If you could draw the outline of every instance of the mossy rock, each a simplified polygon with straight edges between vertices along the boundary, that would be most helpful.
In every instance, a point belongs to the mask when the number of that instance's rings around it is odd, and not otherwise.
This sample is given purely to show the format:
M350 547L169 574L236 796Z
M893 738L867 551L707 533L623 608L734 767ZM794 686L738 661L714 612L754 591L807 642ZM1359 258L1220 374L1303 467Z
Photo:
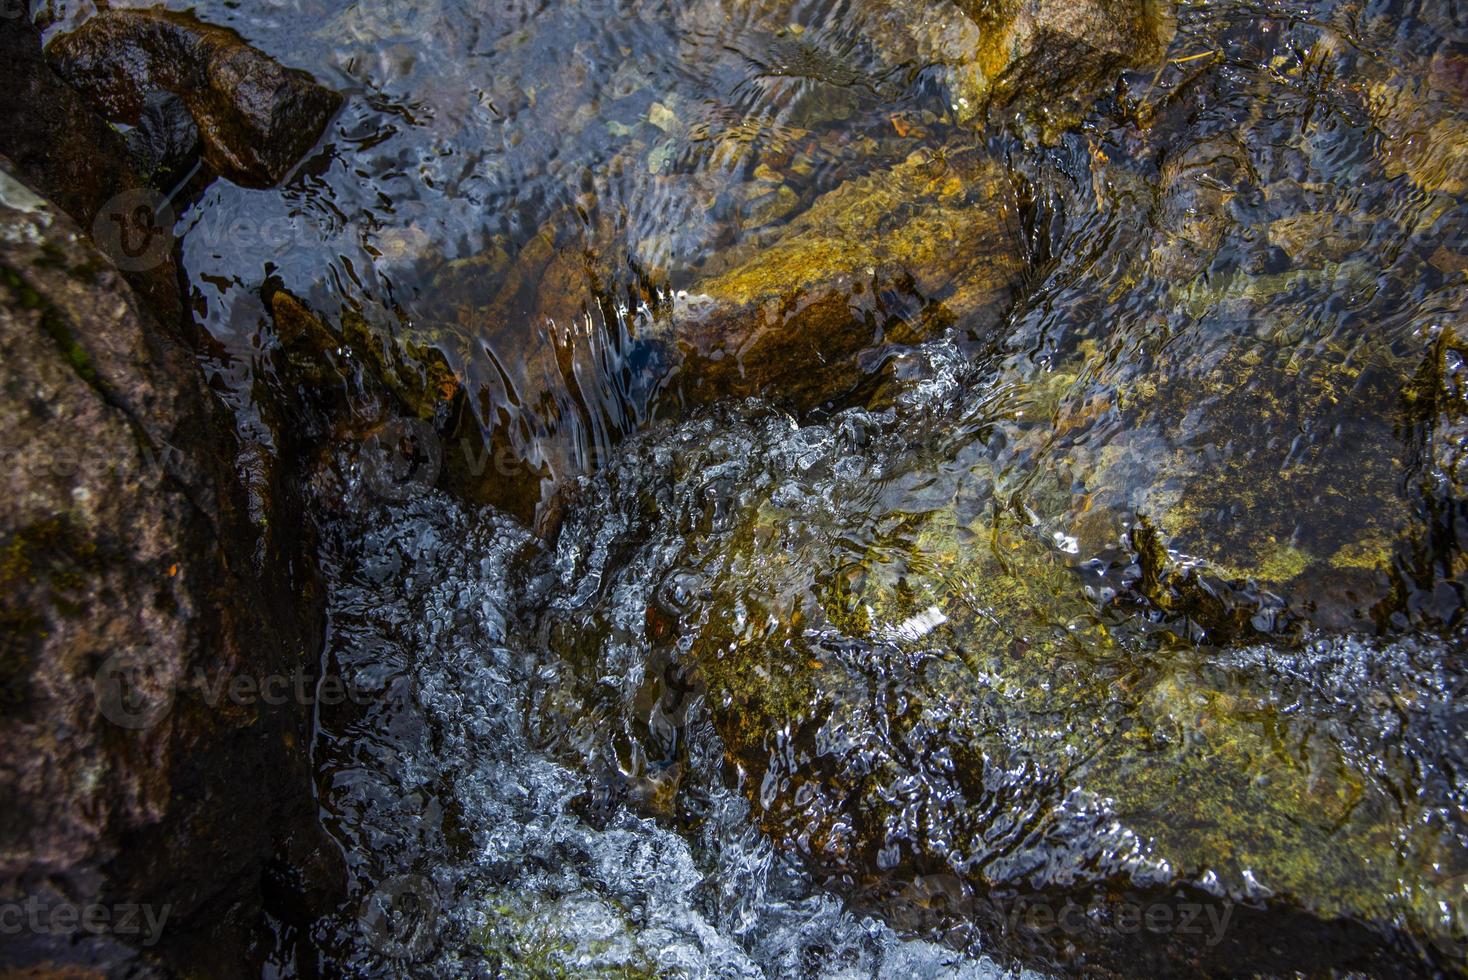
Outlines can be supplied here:
M886 471L877 506L791 510L789 485L760 494L715 550L698 545L678 573L704 596L680 611L688 658L705 684L716 725L764 828L778 844L802 854L831 881L890 896L895 884L951 874L972 892L968 918L995 916L995 896L1024 894L1105 906L1107 893L1137 889L1164 903L1197 893L1275 914L1298 930L1299 949L1269 951L1260 931L1234 937L1226 948L1269 969L1317 969L1348 956L1392 958L1381 935L1440 936L1444 927L1431 910L1468 866L1461 821L1428 800L1452 793L1445 761L1432 755L1382 764L1361 754L1407 682L1374 678L1356 689L1338 687L1285 654L1234 657L1175 642L1146 621L1104 611L1066 555L1001 507L972 505L973 479L920 458L910 470ZM1066 943L1094 944L1081 953L1098 968L1139 955L1139 945L1100 928L1086 938L1042 933L1011 937L1029 955L1058 960ZM1400 793L1415 771L1428 772L1425 798L1404 805ZM1170 952L1224 969L1211 947L1183 944ZM1375 707L1352 709L1333 699L1354 696ZM1324 938L1350 922L1337 950Z
M1376 626L1376 607L1391 598L1394 557L1418 525L1401 481L1408 451L1400 436L1405 406L1399 396L1408 377L1405 361L1370 347L1307 361L1290 349L1265 343L1232 349L1201 374L1160 365L1156 377L1121 391L1123 424L1129 432L1154 434L1142 456L1113 442L1088 480L1100 499L1113 501L1148 519L1165 540L1171 563L1205 564L1208 573L1232 582L1246 582L1278 595L1318 627Z
M271 902L261 884L278 872L288 905L300 900L334 905L337 877L319 835L308 761L296 749L309 737L310 711L303 705L215 705L189 688L191 678L276 675L298 669L321 644L315 583L305 551L313 539L293 523L290 545L270 534L292 514L268 479L246 486L244 453L231 419L200 371L195 349L172 320L155 318L79 227L0 159L0 221L12 232L0 239L0 454L7 462L10 492L0 504L0 810L0 891L44 905L152 901L175 910L178 924L162 936L96 935L83 942L44 930L7 937L3 959L16 972L174 973L197 961L202 946L239 963L257 962L256 929ZM228 923L210 917L213 907L237 910Z
M655 950L647 949L625 911L612 900L583 895L551 896L532 904L522 895L490 896L482 901L488 921L474 933L474 939L502 972L540 980L569 980L582 977L597 980L649 980L659 975ZM598 923L598 938L586 939L588 920Z
M770 238L761 237L722 256L718 267L679 296L670 317L654 326L654 339L674 345L686 358L679 383L693 401L764 392L802 410L842 393L859 377L853 358L887 341L912 342L961 320L978 328L994 324L1012 301L1025 268L1014 187L999 164L974 148L917 152L897 166L845 184L824 195Z

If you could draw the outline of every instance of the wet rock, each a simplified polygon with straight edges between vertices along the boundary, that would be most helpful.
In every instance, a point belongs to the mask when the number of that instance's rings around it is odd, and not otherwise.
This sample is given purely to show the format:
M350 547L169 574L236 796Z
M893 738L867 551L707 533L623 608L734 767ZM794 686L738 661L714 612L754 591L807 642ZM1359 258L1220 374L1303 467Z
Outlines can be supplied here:
M924 3L874 0L822 23L786 0L742 4L736 19L719 0L704 0L680 10L680 22L694 46L730 34L731 19L752 34L736 48L769 68L769 77L760 82L768 97L775 97L787 80L816 81L822 98L800 106L789 121L801 126L854 113L867 94L895 101L903 96L900 81L914 64L932 68L945 81L950 102L941 107L962 123L981 119L989 108L1020 117L1047 142L1080 120L1094 100L1125 67L1145 67L1161 60L1176 28L1173 0L942 0ZM722 56L710 49L705 61Z
M342 310L339 332L297 297L280 287L279 280L270 280L263 291L283 357L282 373L288 383L310 387L316 410L343 420L358 413L366 418L386 408L381 402L392 402L392 413L424 422L440 418L462 393L457 376L428 337L416 344L412 333L405 332L395 339L387 339L355 310Z
M338 94L318 84L305 72L285 68L249 46L234 31L202 23L190 14L159 10L101 10L75 30L51 40L45 53L60 73L111 121L138 125L151 94L166 90L184 101L198 126L206 159L217 172L245 186L268 186L282 181L318 140L342 100Z
M1016 195L1001 166L979 150L917 152L900 164L840 185L794 216L763 228L707 262L687 289L675 292L646 279L613 292L618 272L595 244L550 222L511 259L497 251L440 264L428 325L452 319L435 349L398 343L392 356L431 374L445 346L469 346L459 386L429 386L441 401L467 394L445 439L447 484L469 499L492 504L545 528L556 488L596 465L611 448L611 433L651 414L652 399L670 385L685 402L702 403L759 394L802 413L849 394L864 376L858 362L891 346L927 338L954 324L980 335L993 328L1013 300L1025 270ZM454 308L441 299L471 295L487 281L498 283L490 302ZM472 352L517 350L517 356L486 364ZM492 406L502 400L533 409L517 418ZM420 419L434 414L422 397L406 397ZM786 187L764 180L776 200L794 196ZM608 357L623 365L607 377ZM390 356L380 350L371 360L385 365Z
M39 33L26 17L8 18L0 35L0 83L10 95L0 102L0 150L39 191L90 232L113 261L121 263L129 279L157 317L172 323L180 317L176 267L172 259L171 234L162 233L154 214L167 204L149 185L146 173L140 173L127 140L97 114L73 89L60 79L43 57ZM129 263L123 243L142 243Z
M1313 360L1288 343L1239 339L1211 358L1161 353L1147 373L1116 385L1101 403L1070 401L1059 411L1046 469L1083 492L1068 502L1056 532L1075 536L1077 552L1090 556L1121 540L1132 540L1149 575L1139 587L1163 607L1189 618L1215 641L1283 628L1289 619L1327 628L1383 629L1398 606L1401 570L1420 532L1412 494L1403 482L1410 450L1402 438L1409 408L1400 396L1416 365L1372 344Z
M1415 476L1423 502L1421 511L1429 529L1414 541L1421 565L1416 578L1446 608L1434 618L1450 620L1460 604L1452 588L1468 581L1468 552L1461 543L1468 540L1468 348L1457 329L1444 328L1411 382L1405 386L1402 394L1407 447L1415 459Z
M106 928L44 928L7 936L0 963L10 967L188 968L212 956L247 965L274 954L264 911L306 930L339 882L316 819L306 752L311 707L295 699L234 698L208 685L239 678L311 676L320 637L319 598L291 540L261 532L234 471L234 428L173 327L151 318L118 273L61 210L24 185L5 161L0 172L0 444L11 488L0 508L0 800L0 889L8 900L48 907L146 905L160 918L159 931L130 930L115 916ZM288 501L269 497L261 521L290 522Z
M1247 159L1232 139L1217 138L1192 145L1166 161L1158 177L1160 204L1156 238L1150 256L1153 274L1166 279L1186 281L1198 275L1212 260L1231 224L1230 204L1237 196L1235 188L1247 167Z
M1083 276L1036 287L995 382L1025 392L1024 417L999 422L1000 469L1045 535L1067 543L1078 561L1129 568L1141 577L1103 585L1146 605L1192 642L1242 642L1267 635L1275 643L1298 631L1354 629L1368 634L1452 628L1462 617L1463 581L1450 482L1424 460L1453 442L1455 426L1434 413L1452 389L1451 351L1429 309L1461 302L1462 283L1449 272L1458 235L1455 205L1394 177L1361 87L1342 91L1337 108L1357 124L1334 140L1282 137L1265 149L1277 123L1217 113L1201 131L1194 123L1238 83L1220 68L1176 77L1185 90L1153 117L1147 132L1115 131L1109 143L1067 138L1082 177L1056 210L1101 216L1120 247L1091 253L1087 233L1053 246ZM1249 97L1274 98L1273 77L1254 82ZM1316 68L1290 68L1281 56L1266 59L1291 77Z
M955 0L981 28L974 73L970 79L972 101L1021 112L1047 143L1081 119L1095 98L1123 68L1153 65L1161 59L1176 28L1172 0L987 0Z
M27 18L11 18L0 38L0 79L12 96L0 102L0 149L22 172L35 174L40 189L85 226L110 197L127 185L127 154L123 137L87 107L86 103L53 72L42 56L39 33Z
M355 310L343 309L339 334L308 306L273 280L263 290L292 379L321 389L350 387L348 374L366 372L355 381L375 385L398 401L401 412L424 421L432 418L461 394L460 381L429 337L418 343L407 330L395 338L386 338ZM361 368L355 370L350 363L356 358ZM348 410L345 400L338 408Z
M692 401L762 392L802 411L844 392L860 374L854 368L857 355L888 342L913 342L957 322L980 333L994 323L1013 299L1024 265L1014 190L1000 166L979 151L917 152L897 167L841 185L788 223L721 256L715 269L677 296L671 316L653 328L652 338L675 346L685 358L679 383Z
M1367 107L1383 137L1378 151L1388 176L1405 175L1422 190L1458 196L1468 193L1468 121L1463 118L1460 107L1428 98L1429 87L1393 75L1371 84ZM1442 84L1441 75L1434 75L1433 80Z
M161 91L148 94L137 125L126 134L129 149L138 168L155 188L169 190L188 173L198 159L200 148L200 140L198 130L183 101L171 93Z
M646 644L699 678L734 774L773 840L821 871L832 886L904 927L1090 975L1462 972L1468 841L1460 782L1462 717L1461 343L1440 314L1461 304L1461 279L1442 268L1460 238L1455 205L1383 176L1384 162L1355 131L1336 141L1295 137L1293 116L1241 126L1230 110L1226 72L1202 76L1156 114L1149 134L1069 135L1051 162L1025 169L1056 233L1028 293L989 352L954 354L933 342L892 360L896 380L867 405L820 424L731 412L642 438L576 501L557 558L605 594L586 606L620 612L646 602ZM1127 917L1148 909L1176 925L1184 909L1231 918L1222 932L1132 926ZM616 559L601 566L586 553L587 525L622 536L594 540ZM606 677L621 648L605 638L592 676Z
M490 465L505 461L493 454L484 434L467 405L462 379L452 370L433 337L402 330L395 338L372 326L355 309L343 309L335 326L272 278L266 285L262 297L274 326L278 347L273 353L283 410L274 421L278 437L298 444L297 453L308 460L304 469L314 471L318 502L324 508L347 506L353 494L341 481L341 469L354 467L362 472L368 502L399 501L428 493L439 485L479 503L489 503L533 526L541 494L537 484L528 492Z

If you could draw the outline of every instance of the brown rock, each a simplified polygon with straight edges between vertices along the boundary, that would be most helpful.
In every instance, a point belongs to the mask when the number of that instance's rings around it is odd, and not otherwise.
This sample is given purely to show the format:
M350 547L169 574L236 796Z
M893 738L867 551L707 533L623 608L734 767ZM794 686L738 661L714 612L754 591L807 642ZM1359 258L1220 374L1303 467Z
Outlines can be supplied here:
M13 18L0 31L0 87L8 94L0 103L0 152L48 198L94 235L100 247L115 260L122 260L131 282L156 316L172 322L179 317L179 298L169 232L152 227L140 227L134 205L145 202L164 203L132 165L124 138L89 107L85 100L57 76L43 56L39 34L27 18ZM133 263L109 247L126 241L144 244Z
M253 48L231 30L202 23L189 14L160 10L104 10L48 45L46 53L61 74L112 122L137 123L149 93L163 89L182 98L199 126L206 160L223 176L247 186L269 186L282 180L317 141L342 100L338 94L316 83L306 72L285 68Z
M1161 59L1175 30L1174 4L1169 0L955 0L978 24L982 35L977 56L979 97L997 106L1014 106L1037 123L1042 137L1048 142L1082 116L1092 100L1122 68L1143 66Z
M686 357L681 382L692 400L762 393L804 410L845 391L860 378L852 360L862 351L891 340L908 343L960 319L979 328L993 322L1009 304L1024 268L1014 192L1001 167L980 152L919 152L890 170L846 183L821 198L771 238L761 238L731 252L723 270L701 281L677 298L666 336Z
M56 906L147 904L162 921L158 934L28 929L5 939L0 966L118 965L141 958L173 967L193 962L206 942L215 957L244 964L268 950L262 881L271 866L290 867L299 882L326 883L307 761L300 748L309 736L310 705L210 699L201 681L310 672L319 640L319 601L309 576L251 522L245 493L234 473L234 428L174 331L150 317L117 272L62 212L23 184L0 162L0 379L0 457L7 462L8 492L0 504L0 882L5 899ZM292 894L284 900L321 911L323 897ZM266 517L284 523L280 500L270 500Z

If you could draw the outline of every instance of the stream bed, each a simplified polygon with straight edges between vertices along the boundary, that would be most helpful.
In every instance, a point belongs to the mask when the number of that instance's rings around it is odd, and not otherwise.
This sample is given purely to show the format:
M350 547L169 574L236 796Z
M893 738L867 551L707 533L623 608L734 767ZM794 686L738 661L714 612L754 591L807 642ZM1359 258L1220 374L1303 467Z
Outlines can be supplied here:
M307 936L279 922L278 975L813 977L974 977L1093 970L1124 974L1463 971L1468 911L1468 759L1464 614L1468 398L1468 7L1434 0L1185 0L1165 14L1165 55L1094 78L1074 112L1034 99L981 115L966 57L984 33L967 7L935 0L275 0L258 4L168 3L224 27L346 97L316 150L278 187L184 183L174 202L188 305L215 342L205 369L231 406L250 462L288 451L308 460L326 594L327 638L319 669L368 696L318 709L311 753L323 822L347 858L351 899ZM309 404L340 404L357 371L376 372L393 417L355 403L289 451L272 432L264 391L288 388ZM307 370L292 339L306 320L327 333ZM1127 928L1132 909L1167 925Z

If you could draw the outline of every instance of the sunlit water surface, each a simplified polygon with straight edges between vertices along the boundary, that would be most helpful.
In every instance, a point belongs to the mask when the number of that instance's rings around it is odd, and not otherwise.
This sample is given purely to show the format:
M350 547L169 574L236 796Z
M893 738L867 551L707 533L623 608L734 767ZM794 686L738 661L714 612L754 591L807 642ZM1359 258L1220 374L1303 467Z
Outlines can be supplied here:
M270 276L331 320L350 309L388 338L436 347L467 386L472 420L540 480L544 498L593 480L550 547L513 520L435 492L386 504L357 488L326 537L330 631L323 667L381 694L366 705L322 710L315 750L322 810L349 859L354 898L317 941L348 970L460 976L512 962L557 975L798 976L993 976L980 934L903 935L815 884L799 859L762 835L702 699L669 658L678 641L650 637L649 614L686 578L692 598L740 512L766 499L830 546L829 567L907 545L889 517L943 505L1020 518L1064 560L1085 561L1073 494L1103 471L1094 511L1141 509L1160 492L1168 467L1227 466L1251 413L1127 415L1125 393L1143 377L1185 386L1230 355L1266 364L1281 388L1330 364L1420 359L1464 305L1465 14L1458 4L1184 2L1167 66L1128 75L1079 130L1051 149L1028 149L997 128L986 137L1022 196L1026 296L1002 322L955 322L945 334L868 360L873 376L852 398L794 420L757 406L684 420L679 372L645 341L656 301L692 284L730 248L781 228L824 192L928 149L976 142L945 87L948 67L909 45L876 43L914 2L604 0L210 3L187 6L348 95L319 150L285 186L259 191L216 181L181 214L182 253L197 315L224 347L216 368L249 418L247 378L272 329L259 290ZM1419 693L1406 728L1429 768L1463 764L1455 676L1413 675L1418 640L1380 650L1353 640L1313 648L1343 680L1317 697L1338 705L1372 668ZM1369 371L1343 401L1302 406L1298 452L1328 459L1375 437L1357 425L1377 391ZM362 910L381 889L423 891L423 923L374 933ZM1462 596L1422 580L1410 628L1454 622ZM1462 788L1437 786L1443 807L1462 806ZM538 288L570 258L550 300ZM1244 519L1221 506L1215 530ZM1341 521L1374 519L1343 502Z

